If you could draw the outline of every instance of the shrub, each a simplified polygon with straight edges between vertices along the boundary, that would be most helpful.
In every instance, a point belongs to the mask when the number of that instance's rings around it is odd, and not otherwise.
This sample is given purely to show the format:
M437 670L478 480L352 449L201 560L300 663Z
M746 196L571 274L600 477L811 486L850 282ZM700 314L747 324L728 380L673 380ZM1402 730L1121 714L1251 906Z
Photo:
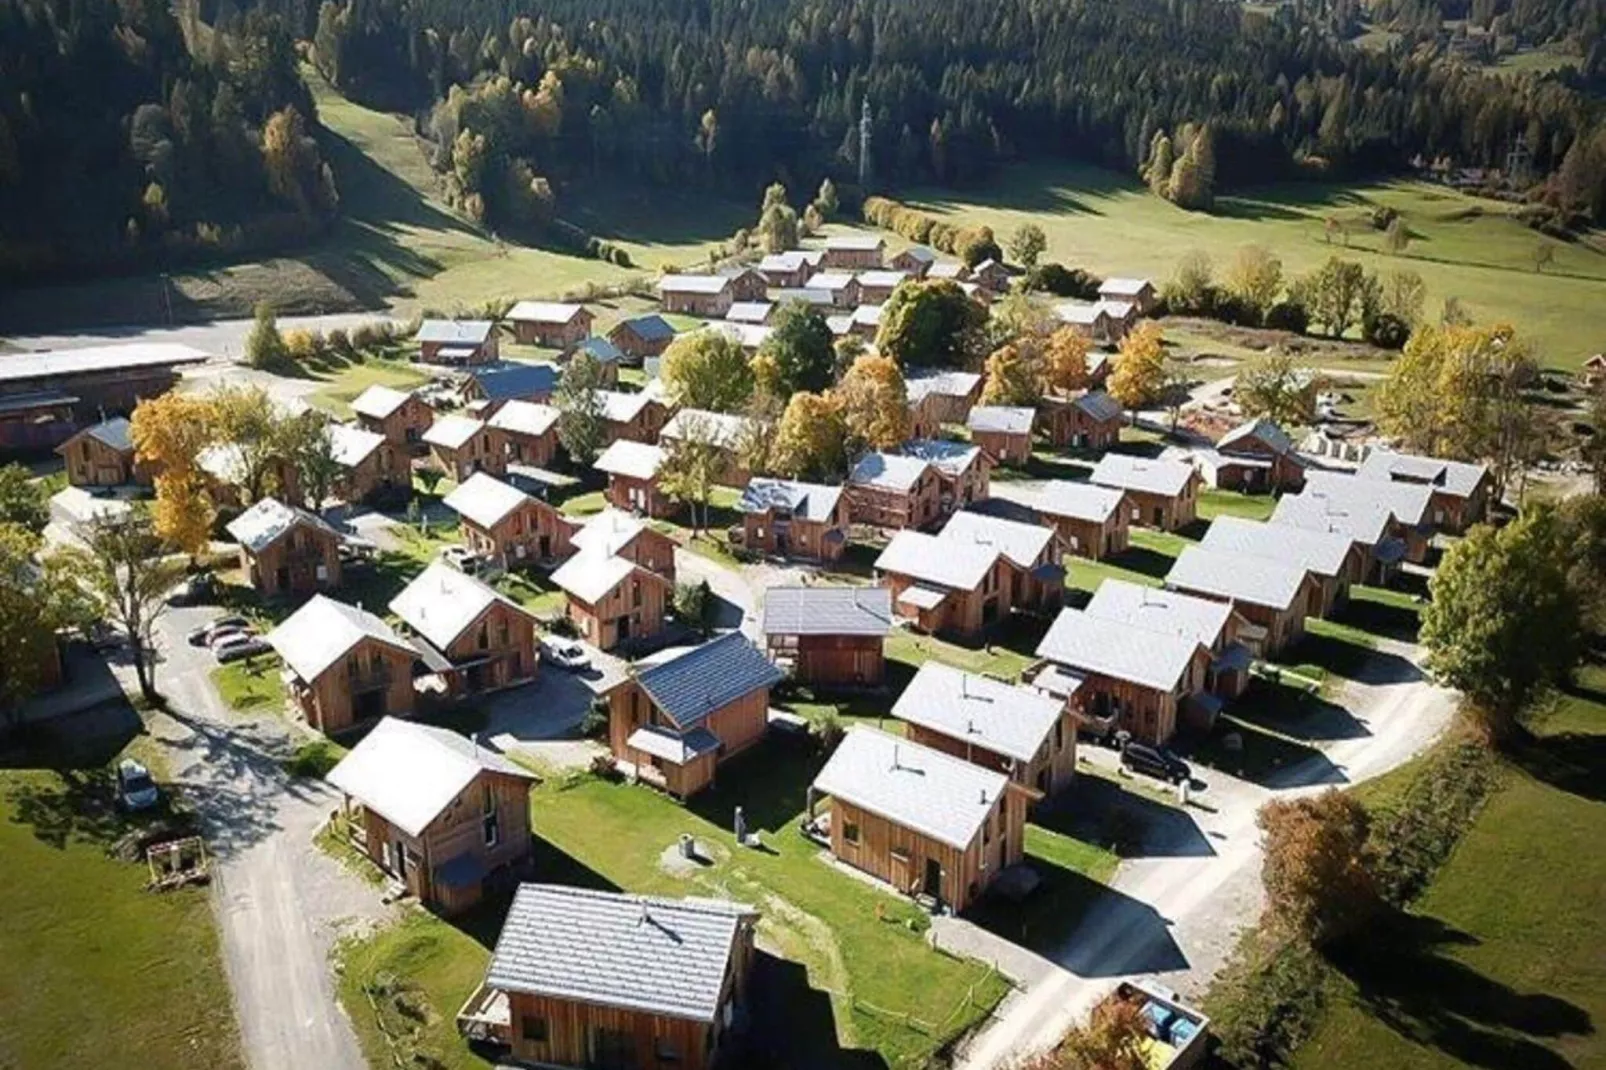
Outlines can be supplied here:
M563 614L551 621L548 630L553 634L565 638L579 638L579 630L575 623L567 614Z
M1266 313L1264 321L1266 327L1303 335L1307 332L1309 325L1308 311L1301 303L1289 301L1275 303Z
M349 359L356 355L350 334L343 328L333 328L328 332L327 340L329 348L333 353L342 358Z
M322 779L344 757L344 750L328 739L306 740L299 744L291 756L283 762L283 767L290 776Z
M1400 213L1392 207L1379 205L1373 208L1370 219L1373 230L1384 231L1399 217Z
M1495 786L1496 765L1488 750L1468 740L1434 753L1393 807L1376 814L1367 847L1379 891L1388 903L1403 906L1417 897L1441 867Z
M1088 300L1096 300L1102 279L1080 268L1069 269L1058 263L1051 262L1040 265L1027 276L1027 284L1029 289L1059 296Z
M1266 1070L1286 1066L1294 1052L1313 1032L1325 1004L1330 974L1317 953L1298 943L1270 943L1257 933L1245 939L1214 986L1204 1009L1212 1018L1212 1028L1219 1042L1216 1054L1221 1062L1238 1070Z
M1380 348L1392 350L1402 349L1410 337L1411 328L1403 319L1391 313L1381 312L1363 322L1363 337L1365 341Z
M609 709L607 700L599 697L593 700L587 709L586 713L580 724L580 730L583 737L593 739L601 739L607 734L609 718Z
M845 736L845 728L839 714L833 709L824 713L813 723L812 734L822 752L832 752Z

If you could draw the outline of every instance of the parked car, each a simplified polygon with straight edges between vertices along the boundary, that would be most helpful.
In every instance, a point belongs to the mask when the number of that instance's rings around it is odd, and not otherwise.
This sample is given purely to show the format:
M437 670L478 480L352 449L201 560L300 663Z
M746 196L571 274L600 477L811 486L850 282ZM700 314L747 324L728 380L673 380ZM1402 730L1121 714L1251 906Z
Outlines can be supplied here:
M227 663L270 652L272 648L259 637L245 632L231 634L213 643L211 648L214 656L219 663Z
M556 639L544 639L540 646L540 658L544 662L569 671L580 671L589 667L589 655L579 643L572 640Z
M226 615L217 618L190 631L186 636L189 645L200 646L210 645L215 635L227 630L249 630L251 626L250 621L240 615Z
M230 639L242 636L251 637L255 635L255 630L248 625L240 626L233 625L214 629L207 638L205 645L213 649L219 644Z
M378 547L374 542L364 537L349 534L342 536L338 549L339 554L343 563L350 563L362 561L370 561L377 555Z
M175 586L167 595L167 604L174 606L188 606L201 604L214 596L216 588L215 578L209 573L202 573L187 578Z
M469 575L477 575L487 570L491 563L485 557L461 545L452 545L441 549L440 560Z
M1163 749L1136 742L1127 742L1121 752L1121 764L1129 771L1148 775L1175 784L1192 780L1191 769L1185 762Z
M116 772L116 803L123 811L134 812L152 808L159 802L160 792L146 767L134 759L124 759L118 766Z

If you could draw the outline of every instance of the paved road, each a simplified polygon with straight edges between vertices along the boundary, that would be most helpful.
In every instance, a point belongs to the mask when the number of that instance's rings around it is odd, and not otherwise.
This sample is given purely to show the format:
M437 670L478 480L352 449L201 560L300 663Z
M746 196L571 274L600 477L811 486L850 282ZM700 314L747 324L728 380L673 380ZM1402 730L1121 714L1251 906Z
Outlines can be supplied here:
M90 328L78 333L7 336L4 341L6 350L27 350L68 349L136 341L175 343L189 345L215 356L238 359L254 322L249 319L239 319L171 327L137 326ZM391 318L379 313L343 313L316 316L280 317L277 321L281 331L304 329L322 331L350 328Z
M1418 652L1407 644L1383 643L1337 704L1350 711L1353 719L1319 747L1323 753L1290 767L1263 786L1212 772L1208 789L1181 819L1157 823L1137 857L1123 863L1107 893L1091 907L1064 945L1046 953L1055 968L1039 972L1026 992L1006 1002L994 1024L976 1037L962 1054L962 1070L992 1070L1052 1046L1121 979L1152 976L1192 997L1200 994L1224 963L1242 931L1257 919L1264 904L1259 879L1262 852L1254 816L1269 798L1297 796L1374 777L1395 768L1423 750L1443 732L1453 715L1455 695L1424 680L1413 662ZM1111 762L1110 752L1091 751L1093 760Z
M255 721L238 719L220 700L209 679L210 655L182 643L183 632L216 611L188 609L171 611L163 623L164 662L158 671L158 685L169 698L172 714L155 717L152 732L167 745L172 777L198 806L215 862L214 894L223 951L246 1056L253 1070L368 1070L355 1035L336 998L328 957L340 935L388 916L375 890L317 849L312 842L314 832L339 800L323 782L290 779L278 764L290 747L289 725L274 715Z

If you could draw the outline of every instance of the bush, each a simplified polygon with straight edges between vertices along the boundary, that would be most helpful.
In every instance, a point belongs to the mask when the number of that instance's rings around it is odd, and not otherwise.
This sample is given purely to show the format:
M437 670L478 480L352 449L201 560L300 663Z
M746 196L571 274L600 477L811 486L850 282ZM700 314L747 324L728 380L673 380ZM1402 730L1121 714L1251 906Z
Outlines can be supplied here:
M1469 740L1434 753L1401 796L1396 806L1375 815L1368 846L1372 868L1379 891L1386 901L1401 907L1415 899L1426 887L1447 858L1495 786L1496 764L1487 749Z
M1054 295L1085 300L1096 300L1103 280L1080 268L1068 269L1060 264L1051 262L1040 265L1027 276L1027 284L1029 289Z
M329 349L336 355L345 359L352 359L355 355L355 351L350 334L343 328L333 328L328 332L327 341Z
M1258 934L1246 938L1216 983L1203 1010L1213 1018L1212 1027L1219 1041L1216 1055L1222 1063L1237 1070L1269 1070L1287 1065L1292 1055L1312 1033L1320 1018L1327 995L1329 972L1317 953L1296 942L1272 944Z
M1367 319L1363 324L1363 339L1369 343L1383 349L1398 350L1403 348L1411 334L1411 328L1403 319L1391 313L1384 312Z
M580 730L583 737L593 739L600 739L606 736L609 722L609 708L607 700L599 697L592 701L580 725Z
M812 725L812 733L821 751L828 753L834 750L845 734L845 727L838 713L833 709L822 714Z
M1400 213L1396 209L1386 206L1375 206L1372 211L1370 221L1374 230L1381 231L1386 231L1391 224L1399 217Z
M1309 313L1301 303L1290 301L1283 301L1272 305L1265 315L1264 322L1266 327L1303 335L1309 330Z
M290 776L322 779L344 756L345 750L326 738L306 741L299 744L291 756L283 762L283 767Z
M565 638L579 638L579 630L576 624L566 613L552 620L548 626L548 630L553 634Z

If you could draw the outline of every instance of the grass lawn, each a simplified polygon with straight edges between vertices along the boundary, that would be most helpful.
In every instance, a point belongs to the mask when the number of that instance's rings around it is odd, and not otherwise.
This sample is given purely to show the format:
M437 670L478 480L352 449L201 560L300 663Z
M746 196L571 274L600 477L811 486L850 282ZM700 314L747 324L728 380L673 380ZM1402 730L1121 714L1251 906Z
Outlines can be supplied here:
M244 712L269 712L285 704L285 691L279 679L282 663L277 655L265 654L219 666L211 672L211 678L224 701L234 710Z
M991 675L1006 680L1015 680L1034 660L1035 641L1029 645L1013 642L1008 646L992 644L978 648L966 647L935 637L898 629L888 636L885 645L885 656L888 662L897 662L909 667L911 672L930 659L974 673Z
M406 361L399 359L369 359L363 361L334 365L320 373L315 373L315 377L324 380L324 385L310 398L314 404L333 413L337 418L347 419L351 417L350 402L370 386L379 385L408 391L429 381L428 375Z
M546 578L525 572L506 574L498 579L493 586L538 617L548 617L562 612L566 605L566 596Z
M563 513L573 516L589 516L603 511L608 506L604 491L598 490L577 495L567 499L561 503L560 509Z
M807 1004L829 998L834 1025L787 1023L784 1039L799 1067L843 1065L842 1049L874 1050L892 1067L921 1067L946 1041L982 1018L1005 992L1005 983L982 965L932 951L918 930L923 914L913 905L832 868L797 828L806 788L822 761L805 741L775 739L723 769L718 787L684 807L649 789L578 774L545 782L531 800L537 832L546 842L537 868L544 879L668 895L721 895L752 903L762 910L761 941L806 968L809 988L785 1007L789 1018L809 1014ZM480 1066L451 1034L450 1016L482 976L489 941L496 927L464 926L474 937L433 919L417 918L347 951L343 993L372 1060L383 1048L362 983L385 974L404 980L409 1000L427 1007L426 1047L446 1067ZM711 862L690 872L666 869L661 858L683 832L694 835ZM740 849L728 829L733 806L743 805L750 827L760 830L765 850ZM905 1016L912 1015L925 1027L909 1025Z
M1248 495L1233 491L1206 487L1201 490L1198 505L1198 514L1201 519L1212 520L1219 516L1232 516L1264 521L1269 519L1276 507L1277 499L1270 495Z
M144 862L125 862L108 854L108 846L127 829L110 805L108 774L103 770L5 770L0 772L0 888L6 907L0 914L0 1065L19 1068L104 1065L108 1060L148 1070L244 1067L230 994L221 961L209 889L194 887L161 894L143 890L149 875Z
M1518 750L1515 764L1410 916L1406 939L1378 942L1370 959L1341 963L1338 991L1315 1034L1293 1060L1296 1070L1384 1066L1401 1070L1446 1070L1466 1066L1541 1070L1606 1066L1606 958L1601 952L1606 933L1606 855L1598 848L1606 828L1606 746L1606 672L1598 668L1584 681L1589 690L1569 696L1538 726L1536 737Z

